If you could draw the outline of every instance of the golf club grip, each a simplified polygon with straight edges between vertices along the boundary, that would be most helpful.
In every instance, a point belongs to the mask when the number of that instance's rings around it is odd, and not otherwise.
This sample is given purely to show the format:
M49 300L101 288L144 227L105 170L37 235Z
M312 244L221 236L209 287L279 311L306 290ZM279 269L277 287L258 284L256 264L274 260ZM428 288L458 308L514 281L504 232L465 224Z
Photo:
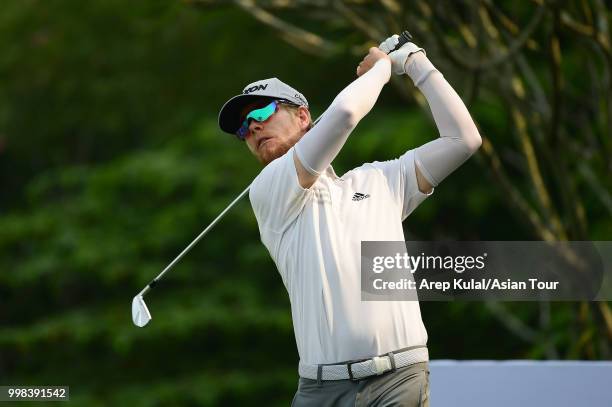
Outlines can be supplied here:
M393 52L401 48L403 45L412 40L412 35L406 30L399 35L398 42L398 44L389 53Z

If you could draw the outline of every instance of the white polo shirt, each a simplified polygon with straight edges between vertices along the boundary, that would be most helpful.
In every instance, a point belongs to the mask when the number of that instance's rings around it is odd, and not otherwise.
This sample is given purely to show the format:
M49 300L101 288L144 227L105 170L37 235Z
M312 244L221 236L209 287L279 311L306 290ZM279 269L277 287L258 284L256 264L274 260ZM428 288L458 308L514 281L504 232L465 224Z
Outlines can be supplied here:
M310 189L303 189L299 183L293 159L294 147L285 154L267 165L254 180L250 189L250 200L258 223L262 241L273 258L289 295L296 341L301 363L312 365L332 363L371 357L410 346L427 344L427 335L417 301L361 301L360 253L362 241L404 241L402 222L427 196L419 191L415 174L413 149L396 160L368 163L337 177L330 165Z

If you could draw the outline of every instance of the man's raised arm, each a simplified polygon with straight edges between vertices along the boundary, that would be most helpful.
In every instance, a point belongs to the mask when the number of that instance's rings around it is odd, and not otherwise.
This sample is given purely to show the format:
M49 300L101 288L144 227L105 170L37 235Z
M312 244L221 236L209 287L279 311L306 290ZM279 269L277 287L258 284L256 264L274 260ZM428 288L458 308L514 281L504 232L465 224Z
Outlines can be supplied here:
M482 140L476 127L467 109L459 96L442 75L433 65L426 56L423 50L412 43L408 43L390 55L393 63L393 69L396 74L408 74L415 84L421 91L427 100L440 135L440 137L415 149L415 166L419 189L424 193L428 193L445 178L462 164L480 147ZM397 36L392 36L382 43L380 47L383 51L393 48L397 42Z
M388 55L376 48L371 48L368 54L360 64L356 71L359 77L339 93L329 107L323 114L318 124L305 134L295 146L294 160L300 184L304 189L312 186L322 171L326 169L339 152L350 134L357 124L373 107L384 85L389 81L391 72L391 62Z

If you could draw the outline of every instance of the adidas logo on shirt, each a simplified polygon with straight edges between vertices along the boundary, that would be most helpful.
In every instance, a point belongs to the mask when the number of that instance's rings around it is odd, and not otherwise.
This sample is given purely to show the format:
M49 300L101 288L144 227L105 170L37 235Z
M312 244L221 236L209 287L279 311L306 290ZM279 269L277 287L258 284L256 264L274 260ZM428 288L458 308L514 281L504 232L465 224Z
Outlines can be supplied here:
M354 194L352 198L353 201L360 201L362 200L370 197L370 195L368 194L358 193L358 192Z

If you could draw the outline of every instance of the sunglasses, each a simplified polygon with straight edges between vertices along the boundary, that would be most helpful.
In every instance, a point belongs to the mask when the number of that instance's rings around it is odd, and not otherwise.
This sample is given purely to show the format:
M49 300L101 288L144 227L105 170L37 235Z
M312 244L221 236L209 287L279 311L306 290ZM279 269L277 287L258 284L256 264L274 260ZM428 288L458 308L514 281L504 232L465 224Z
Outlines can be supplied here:
M252 110L247 114L240 128L237 130L236 135L242 140L244 140L249 130L250 120L254 120L258 122L263 122L269 119L273 114L277 112L280 104L285 104L287 105L298 106L294 104L278 100L274 100L266 106Z

